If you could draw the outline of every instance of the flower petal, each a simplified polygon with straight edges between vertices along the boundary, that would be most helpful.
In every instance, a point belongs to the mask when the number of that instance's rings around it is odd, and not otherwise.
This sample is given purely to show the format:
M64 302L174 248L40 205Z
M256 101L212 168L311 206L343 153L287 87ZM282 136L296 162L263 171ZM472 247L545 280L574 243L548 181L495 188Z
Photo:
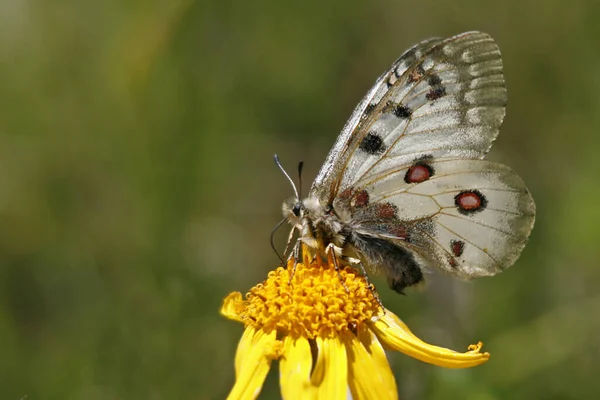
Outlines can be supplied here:
M348 334L344 341L347 349L349 370L349 384L354 399L398 399L398 394L394 376L390 368L387 358L383 349L374 334L363 325L358 331L358 338L352 334Z
M490 353L480 353L481 343L477 345L471 345L466 353L461 353L448 349L428 344L424 342L414 335L406 325L395 315L386 309L386 314L370 322L369 325L382 343L395 350L400 351L419 360L439 366L450 368L463 368L472 367L486 362L490 358Z
M329 338L316 337L316 341L319 355L314 373L317 374L318 381L313 378L312 383L318 387L317 398L330 400L341 399L347 399L348 373L347 356L345 347L339 337Z
M253 399L258 396L270 367L272 359L276 358L280 350L278 348L280 343L276 339L276 330L268 334L259 329L248 341L249 336L243 339L246 343L250 342L250 346L244 345L242 351L246 352L246 356L240 357L236 356L236 364L239 360L239 366L236 365L236 381L227 399Z
M240 371L249 352L252 347L252 343L256 332L255 328L248 326L244 331L238 345L235 357L235 367L236 377L240 376Z
M232 292L224 299L223 304L219 312L224 316L230 319L240 322L245 322L241 319L240 314L245 306L245 304L242 298L242 294L239 292Z
M284 348L283 353L284 355L280 361L280 383L282 398L287 400L296 399L316 398L316 388L311 385L312 355L310 345L307 339L303 338L293 339L289 336L284 339Z

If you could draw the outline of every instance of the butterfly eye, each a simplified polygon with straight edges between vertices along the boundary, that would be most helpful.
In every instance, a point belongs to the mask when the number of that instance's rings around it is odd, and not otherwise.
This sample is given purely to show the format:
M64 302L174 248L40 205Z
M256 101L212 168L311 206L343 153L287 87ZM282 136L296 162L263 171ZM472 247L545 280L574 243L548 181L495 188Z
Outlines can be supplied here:
M325 206L324 211L326 215L331 215L331 216L335 215L333 208L334 207L330 204L329 204Z
M296 203L293 208L292 211L296 217L298 217L300 216L300 212L302 207L301 203Z

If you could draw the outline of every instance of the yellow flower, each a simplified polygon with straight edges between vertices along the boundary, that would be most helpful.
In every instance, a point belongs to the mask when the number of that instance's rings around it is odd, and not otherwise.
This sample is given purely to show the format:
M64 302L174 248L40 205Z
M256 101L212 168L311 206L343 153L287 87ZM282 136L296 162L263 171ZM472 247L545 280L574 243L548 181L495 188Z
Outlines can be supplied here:
M361 275L349 267L336 271L331 259L326 262L317 256L312 262L306 256L292 274L293 260L288 263L287 269L280 267L269 273L267 280L251 289L244 300L239 292L230 293L225 299L221 311L222 315L245 324L245 330L238 346L235 361L236 381L228 399L252 399L257 397L273 360L279 360L281 393L284 399L347 399L349 390L353 399L398 399L396 384L383 348L400 351L421 361L448 368L464 368L479 365L489 359L489 353L480 353L483 344L471 345L465 354L428 344L417 338L399 318L387 309L383 309Z

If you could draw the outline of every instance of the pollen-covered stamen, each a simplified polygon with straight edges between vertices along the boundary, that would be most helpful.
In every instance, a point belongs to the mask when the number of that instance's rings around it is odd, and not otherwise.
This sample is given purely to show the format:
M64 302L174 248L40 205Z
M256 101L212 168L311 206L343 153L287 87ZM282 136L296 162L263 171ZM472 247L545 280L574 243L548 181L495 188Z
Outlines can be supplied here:
M371 289L359 272L349 267L340 268L337 272L331 261L326 262L317 256L311 263L306 259L297 265L290 284L290 273L295 261L290 260L287 268L280 267L270 273L265 281L251 289L244 300L237 298L238 306L232 308L237 314L237 319L268 332L275 330L280 334L312 339L318 337L333 337L352 330L357 326L370 320L373 316L381 314L381 308Z

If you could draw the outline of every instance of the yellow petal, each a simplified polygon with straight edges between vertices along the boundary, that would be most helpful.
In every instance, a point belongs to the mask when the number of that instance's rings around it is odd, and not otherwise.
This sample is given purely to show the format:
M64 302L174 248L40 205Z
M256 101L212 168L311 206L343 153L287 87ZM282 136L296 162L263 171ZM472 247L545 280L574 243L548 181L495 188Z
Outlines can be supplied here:
M322 378L318 386L317 399L332 400L338 399L342 400L347 398L347 390L348 382L347 375L348 371L346 350L344 345L338 337L330 338L325 338L317 337L316 341L321 362Z
M280 361L280 383L282 398L287 400L302 399L316 398L316 390L311 384L312 355L309 342L304 338L293 339L290 337L285 337L284 342L283 358Z
M241 369L244 364L244 360L252 347L252 343L254 336L256 332L255 328L248 326L244 331L238 345L235 357L235 367L236 377L238 377Z
M240 362L239 368L237 368L236 381L227 399L253 399L257 397L260 392L266 376L269 370L272 359L275 358L278 352L279 342L276 341L276 332L272 331L271 333L267 334L260 330L253 335L249 348L243 348L247 354L242 358L239 358Z
M232 292L224 299L223 304L219 312L224 316L230 319L240 322L244 322L240 316L241 311L245 308L241 293L237 292Z
M325 372L325 360L324 353L321 349L320 345L321 341L316 341L318 349L316 355L317 359L315 360L314 365L313 371L311 375L311 385L316 386L316 387L320 386L324 378Z
M387 358L383 349L374 334L363 325L358 334L358 338L352 334L348 334L345 338L345 342L348 354L349 372L349 384L354 399L398 399L398 394L394 376L390 368Z
M421 361L448 368L463 368L472 367L486 362L490 357L489 353L480 353L481 343L475 345L471 345L466 353L461 353L448 349L428 344L424 342L414 335L406 325L396 316L388 310L385 315L376 320L369 323L369 325L381 342L393 349L404 353Z

